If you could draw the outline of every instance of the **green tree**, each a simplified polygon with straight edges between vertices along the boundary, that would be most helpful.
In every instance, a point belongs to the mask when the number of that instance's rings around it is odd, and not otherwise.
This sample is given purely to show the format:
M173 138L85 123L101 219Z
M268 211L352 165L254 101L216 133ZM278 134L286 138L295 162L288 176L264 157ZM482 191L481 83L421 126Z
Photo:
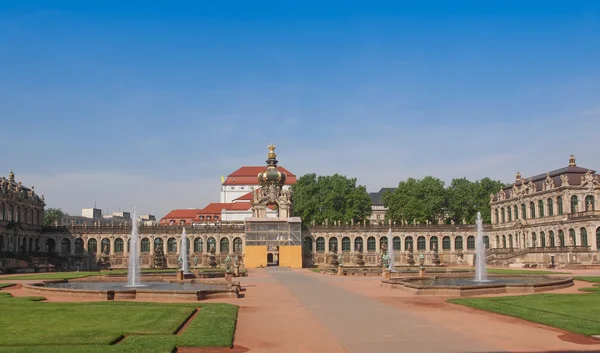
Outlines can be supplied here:
M420 223L428 221L436 224L440 218L445 218L447 202L447 192L444 186L444 182L437 178L428 176L420 180L412 178L399 183L398 187L394 192L386 193L383 197L384 204L388 209L386 216L389 220L396 222L406 221L412 224L414 220Z
M49 226L53 225L63 217L64 213L60 208L49 208L45 210L44 217L44 226Z
M501 181L495 180L486 177L475 183L475 202L474 206L476 210L481 212L482 217L483 221L487 223L491 223L490 194L499 192L504 185Z
M477 208L475 207L476 201L475 188L476 190L476 183L474 183L465 178L454 178L448 188L448 216L450 220L453 220L456 224L460 224L464 220L469 223L473 223L475 219Z
M357 185L357 178L350 178L337 174L330 176L318 176L314 174L307 174L299 178L296 184L292 186L294 198L294 215L301 217L302 221L306 223L312 223L323 224L327 220L330 224L334 222L340 221L344 223L348 223L353 221L357 223L367 219L371 212L371 201L365 186Z

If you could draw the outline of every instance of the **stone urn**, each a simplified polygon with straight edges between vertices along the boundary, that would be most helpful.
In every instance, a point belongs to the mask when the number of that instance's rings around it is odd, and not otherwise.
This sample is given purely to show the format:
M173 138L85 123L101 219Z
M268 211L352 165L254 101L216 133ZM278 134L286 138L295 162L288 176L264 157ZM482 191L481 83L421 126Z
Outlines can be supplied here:
M441 260L440 262L439 255L437 250L437 246L434 246L433 250L432 259L432 263L436 266L440 266Z
M415 264L414 256L412 252L412 248L410 245L408 251L407 256L407 264L410 266L414 266Z
M423 254L419 254L418 262L420 267L423 267L424 266L425 258Z
M337 252L335 245L332 250L332 254L330 256L329 264L333 267L337 267L339 266L339 262Z
M217 267L217 263L215 254L215 250L214 245L211 244L209 259L208 263L211 268L215 268Z
M357 249L357 252L355 256L355 262L357 266L361 267L365 265L365 262L363 258L362 251L362 247L359 245Z

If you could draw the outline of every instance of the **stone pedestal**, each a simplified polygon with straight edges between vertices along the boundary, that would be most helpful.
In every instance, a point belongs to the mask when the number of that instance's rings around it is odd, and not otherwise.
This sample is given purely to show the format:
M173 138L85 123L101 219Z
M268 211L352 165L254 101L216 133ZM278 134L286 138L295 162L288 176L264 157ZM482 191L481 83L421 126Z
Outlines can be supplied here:
M419 271L419 277L425 277L425 268L420 268Z
M177 280L184 280L184 275L183 271L179 270L178 272L177 270L177 275L176 275Z
M231 283L232 283L233 279L233 273L227 273L226 272L225 277L226 282Z
M340 265L337 269L337 272L338 276L342 276L344 275L343 271L343 267L341 266Z
M388 269L384 269L382 272L384 279L387 280L391 279L391 271Z

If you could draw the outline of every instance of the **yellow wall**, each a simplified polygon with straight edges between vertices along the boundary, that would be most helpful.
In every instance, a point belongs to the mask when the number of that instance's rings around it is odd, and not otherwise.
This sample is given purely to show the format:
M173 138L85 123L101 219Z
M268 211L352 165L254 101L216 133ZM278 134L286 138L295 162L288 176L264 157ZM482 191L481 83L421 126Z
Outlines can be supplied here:
M283 266L293 268L302 268L302 251L301 246L279 246L279 266Z
M267 265L267 246L246 246L244 254L244 264L246 268L257 268L261 266L266 267Z

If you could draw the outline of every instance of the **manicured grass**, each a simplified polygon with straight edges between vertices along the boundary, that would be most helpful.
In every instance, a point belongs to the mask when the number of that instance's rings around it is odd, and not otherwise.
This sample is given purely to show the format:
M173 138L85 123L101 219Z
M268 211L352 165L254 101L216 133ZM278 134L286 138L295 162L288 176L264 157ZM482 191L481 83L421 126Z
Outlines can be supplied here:
M561 272L542 270L529 270L511 269L489 268L488 267L487 272L493 274L508 274L506 275L515 274L569 274L569 272Z
M317 273L321 272L321 269L319 268L309 268L310 271Z
M10 283L0 283L0 289L7 287L14 286L14 284Z
M13 298L5 295L0 297L0 328L0 352L152 352L157 353L172 352L176 346L185 347L232 347L238 306L226 304L207 304L187 303L183 304L126 302L60 303L34 302L44 298ZM199 313L181 335L173 335L179 327L193 313L196 308L200 308ZM110 344L122 336L126 337L117 344Z
M600 283L600 277L596 276L577 276L572 278L575 280L578 280L595 283Z
M447 300L449 302L510 316L534 322L585 335L600 335L600 291L588 294L541 294L521 296L478 298L460 298Z

